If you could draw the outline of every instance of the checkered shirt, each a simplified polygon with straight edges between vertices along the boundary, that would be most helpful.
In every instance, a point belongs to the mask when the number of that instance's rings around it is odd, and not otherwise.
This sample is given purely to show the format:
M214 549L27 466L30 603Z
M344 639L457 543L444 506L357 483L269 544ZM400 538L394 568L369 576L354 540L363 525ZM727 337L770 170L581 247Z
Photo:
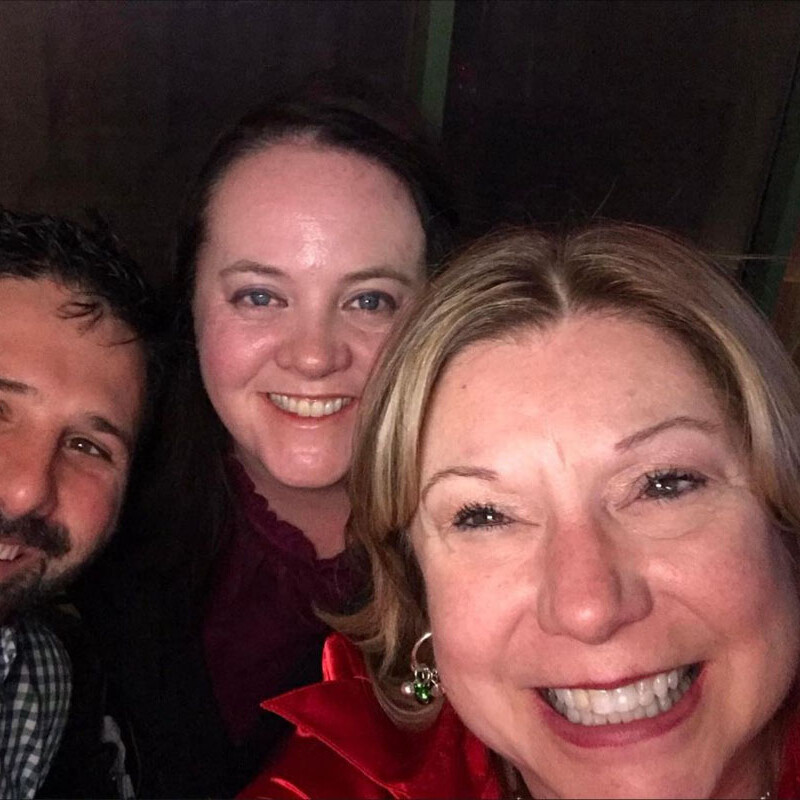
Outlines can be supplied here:
M9 800L21 800L33 797L46 776L59 745L67 720L71 690L71 668L69 656L59 639L46 627L31 617L18 617L10 624L0 626L0 797Z

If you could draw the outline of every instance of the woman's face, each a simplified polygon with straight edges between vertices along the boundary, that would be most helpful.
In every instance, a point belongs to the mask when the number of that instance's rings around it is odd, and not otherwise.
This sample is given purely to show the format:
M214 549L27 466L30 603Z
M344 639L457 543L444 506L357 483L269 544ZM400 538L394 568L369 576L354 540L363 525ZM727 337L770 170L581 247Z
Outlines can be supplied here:
M274 482L296 488L323 488L340 482L349 467L355 414L368 373L396 317L423 283L424 235L413 200L404 185L389 170L361 156L306 143L282 143L235 162L215 190L207 212L207 237L199 254L193 308L200 364L205 387L247 470L260 487Z
M412 527L412 541L425 578L436 659L449 700L470 729L519 768L534 797L674 797L757 796L767 789L764 728L790 689L798 664L798 601L787 554L752 487L747 461L711 387L682 346L657 329L617 317L576 316L541 333L526 332L512 341L478 343L455 358L436 390L423 441L420 502Z

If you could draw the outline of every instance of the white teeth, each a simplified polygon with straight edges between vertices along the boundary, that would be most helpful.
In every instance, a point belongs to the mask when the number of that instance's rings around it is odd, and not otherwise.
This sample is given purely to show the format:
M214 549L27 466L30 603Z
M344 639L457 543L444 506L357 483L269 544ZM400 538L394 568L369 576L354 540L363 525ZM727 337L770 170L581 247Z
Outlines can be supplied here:
M677 670L673 670L668 673L667 679L668 685L671 690L677 689L679 679Z
M312 417L317 418L332 415L353 402L351 397L340 397L324 399L308 398L298 398L287 395L273 393L269 393L268 397L272 403L283 410L301 417Z
M589 690L588 693L592 710L595 714L599 714L606 715L610 713L614 710L614 704L613 699L607 690Z
M556 689L556 695L559 701L563 703L567 708L574 708L575 705L571 690L567 689Z
M7 561L13 561L17 556L20 550L20 545L16 544L0 544L0 560Z
M571 722L584 725L622 724L637 720L654 717L669 710L687 692L698 672L694 667L683 667L610 690L599 689L563 688L547 690L543 693L553 707Z
M622 713L632 710L639 705L639 699L635 688L633 685L618 688L613 691L613 696L617 710Z
M590 700L587 691L580 689L571 690L575 704L575 708L579 710L586 710L590 708Z
M639 701L639 705L646 707L650 705L655 699L655 695L652 686L652 681L641 680L636 682L636 689Z

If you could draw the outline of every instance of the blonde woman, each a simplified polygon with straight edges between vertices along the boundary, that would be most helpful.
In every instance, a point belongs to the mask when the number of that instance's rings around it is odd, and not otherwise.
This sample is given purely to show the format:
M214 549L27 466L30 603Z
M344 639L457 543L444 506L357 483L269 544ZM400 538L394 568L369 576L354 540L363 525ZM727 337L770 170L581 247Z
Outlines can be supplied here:
M767 326L722 272L694 248L663 232L627 225L603 225L558 237L525 230L489 238L463 254L435 284L392 341L368 393L353 470L351 537L372 566L371 594L361 612L337 622L361 653L340 636L329 639L324 666L327 681L264 704L297 726L286 750L244 794L259 797L481 797L795 797L800 790L795 690L800 644L796 559L800 521L800 389L797 375Z

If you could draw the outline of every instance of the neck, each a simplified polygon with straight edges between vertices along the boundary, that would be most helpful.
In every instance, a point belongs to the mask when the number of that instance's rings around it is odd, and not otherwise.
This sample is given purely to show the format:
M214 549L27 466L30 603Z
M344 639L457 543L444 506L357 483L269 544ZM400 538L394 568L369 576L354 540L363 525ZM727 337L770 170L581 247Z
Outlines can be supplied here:
M268 500L270 508L282 519L298 527L313 544L318 558L330 558L342 552L345 546L344 529L351 509L343 480L331 486L310 489L287 486L277 481L263 469L256 471L243 459L243 466L254 484L257 492Z

